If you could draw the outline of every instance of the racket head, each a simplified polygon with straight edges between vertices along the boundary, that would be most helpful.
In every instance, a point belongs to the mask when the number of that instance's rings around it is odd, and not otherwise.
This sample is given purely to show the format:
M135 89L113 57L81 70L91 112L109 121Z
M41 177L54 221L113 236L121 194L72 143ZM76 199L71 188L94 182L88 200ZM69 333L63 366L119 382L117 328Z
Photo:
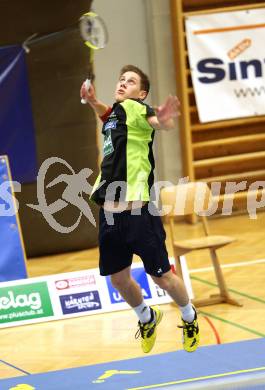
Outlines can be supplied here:
M96 50L101 49L105 47L108 41L108 35L106 26L103 20L96 13L92 12L88 12L81 17L79 21L79 25L81 37L84 39L86 45L92 49Z

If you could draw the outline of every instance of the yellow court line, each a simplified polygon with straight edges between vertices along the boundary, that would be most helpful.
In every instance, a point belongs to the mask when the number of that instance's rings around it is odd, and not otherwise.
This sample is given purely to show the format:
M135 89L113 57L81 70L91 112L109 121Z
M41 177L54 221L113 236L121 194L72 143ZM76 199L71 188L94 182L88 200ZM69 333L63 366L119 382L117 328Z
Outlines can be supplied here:
M263 24L246 25L230 27L218 28L211 29L199 30L193 32L194 35L205 34L221 32L226 32L239 30L243 30L259 28L264 28L265 26L264 22Z
M193 382L201 380L217 378L223 377L231 375L235 375L245 373L255 372L265 370L265 366L261 367L260 367L249 369L241 370L230 372L205 376L175 381L156 384L139 387L131 388L126 389L129 390L139 390L156 388L164 386Z

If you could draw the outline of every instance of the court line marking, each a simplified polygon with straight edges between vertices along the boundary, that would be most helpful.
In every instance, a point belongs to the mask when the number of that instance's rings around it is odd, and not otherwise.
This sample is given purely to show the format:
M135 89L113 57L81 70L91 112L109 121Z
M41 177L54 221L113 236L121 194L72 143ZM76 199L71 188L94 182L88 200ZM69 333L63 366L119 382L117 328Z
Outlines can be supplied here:
M200 313L204 315L218 320L233 326L239 328L248 332L256 335L260 337L265 337L265 334L262 334L262 333L250 328L248 328L244 326L225 319L221 317L214 315L210 313L199 310ZM262 299L257 297L246 294L236 290L232 289L229 288L228 290L234 293L245 297L252 300L265 304L265 300ZM194 276L191 276L191 279L196 280L203 283L211 286L218 287L218 285L214 283L210 282Z
M234 289L228 288L228 292L229 291L235 294L248 298L248 299L256 301L260 303L265 304L265 300L261 298L244 293ZM215 283L207 281L196 276L191 276L191 279L194 280L198 281L205 284L215 287L217 287L219 286Z
M265 338L265 335L249 328L245 327L224 319L205 312L200 311L200 313L213 318L237 327ZM265 259L261 259L259 260L249 261L245 262L241 262L221 265L222 268L227 268L243 266L256 264L265 263ZM257 297L251 296L247 294L238 291L236 290L230 289L228 290L234 293L265 304L265 301ZM27 375L31 375L32 374L12 364L0 359L0 362L17 370ZM206 271L210 271L214 268L210 267L204 267L206 268L191 269L189 273L198 273ZM209 285L217 287L217 285L211 282L206 281L197 277L190 276L193 279ZM138 390L143 389L149 387L140 387L142 388L128 389L129 390ZM174 382L175 384L178 382ZM182 383L184 382L179 382Z
M215 336L216 342L216 344L221 344L221 339L219 334L213 323L208 317L208 314L207 316L203 316L203 317L207 322L212 330Z
M248 332L256 335L260 337L265 338L265 334L262 333L253 329L246 327L243 325L230 321L218 316L214 315L214 314L199 310L197 311L205 316L207 316L213 318L222 322L233 326Z
M265 366L261 367L260 367L249 369L234 371L220 374L216 374L205 376L186 379L182 380L167 382L162 383L132 388L125 389L128 390L139 390L156 388L164 386L174 385L184 383L188 383L202 380L211 379L229 376L241 374L254 372L261 371L265 370Z
M0 359L0 363L1 362L6 365L11 367L27 375L31 375L30 373L14 365L12 365L12 364ZM9 379L8 377L7 379Z
M265 259L258 259L260 260L255 260L251 261L241 262L226 264L221 265L221 268L227 268L240 267L245 266L258 264L265 263ZM203 267L205 268L190 269L189 272L192 273L199 273L213 270L213 267Z

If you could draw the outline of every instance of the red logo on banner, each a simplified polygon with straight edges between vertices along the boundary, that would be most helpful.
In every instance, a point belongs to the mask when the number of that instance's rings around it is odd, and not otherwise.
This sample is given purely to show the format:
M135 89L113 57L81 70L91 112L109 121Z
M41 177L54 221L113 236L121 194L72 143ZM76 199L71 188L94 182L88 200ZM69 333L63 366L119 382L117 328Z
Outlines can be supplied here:
M55 285L57 290L63 290L72 288L76 288L83 287L89 285L95 285L96 283L95 276L91 274L92 275L89 275L78 277L66 279L55 281Z

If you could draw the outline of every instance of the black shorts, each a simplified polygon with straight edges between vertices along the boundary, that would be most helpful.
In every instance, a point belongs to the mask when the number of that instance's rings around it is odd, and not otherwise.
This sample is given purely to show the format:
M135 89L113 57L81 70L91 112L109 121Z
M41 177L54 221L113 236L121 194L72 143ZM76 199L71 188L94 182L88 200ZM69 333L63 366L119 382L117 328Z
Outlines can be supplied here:
M166 235L160 216L152 203L144 205L141 209L130 211L132 210L115 213L108 212L102 208L100 209L99 228L99 239L100 257L99 266L101 275L110 275L118 272L126 268L132 264L133 253L137 255L142 259L145 270L148 274L159 277L170 270L170 265L167 251L165 243ZM113 225L107 223L112 215L114 221ZM148 206L150 207L151 213L149 213ZM137 211L140 215L134 215Z

